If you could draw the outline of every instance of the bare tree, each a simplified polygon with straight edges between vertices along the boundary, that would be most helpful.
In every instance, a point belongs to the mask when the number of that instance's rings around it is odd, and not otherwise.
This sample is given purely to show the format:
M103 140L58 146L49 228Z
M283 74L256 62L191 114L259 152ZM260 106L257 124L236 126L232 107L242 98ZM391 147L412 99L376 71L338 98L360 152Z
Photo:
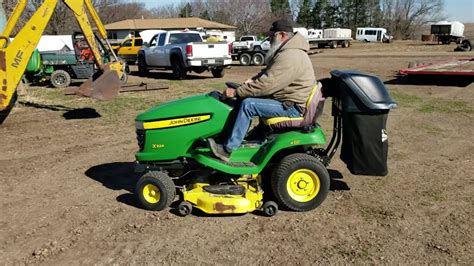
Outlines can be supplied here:
M444 4L444 0L382 0L382 14L384 25L393 34L395 38L400 38L405 39L412 38L416 30L429 22L441 19L441 14Z

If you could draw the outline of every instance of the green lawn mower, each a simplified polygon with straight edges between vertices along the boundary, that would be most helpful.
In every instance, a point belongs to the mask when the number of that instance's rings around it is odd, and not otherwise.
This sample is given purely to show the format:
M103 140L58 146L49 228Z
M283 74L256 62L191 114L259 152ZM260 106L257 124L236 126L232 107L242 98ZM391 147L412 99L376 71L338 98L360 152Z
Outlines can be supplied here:
M156 106L136 117L136 127L139 150L136 154L135 172L142 174L136 185L136 196L146 209L159 211L169 207L178 193L180 199L176 209L180 215L186 216L195 208L209 214L234 214L261 211L268 216L274 216L280 207L292 211L309 211L320 205L326 199L332 181L327 169L342 140L341 158L353 174L372 175L387 175L388 142L385 128L389 110L397 106L390 97L382 81L373 75L354 71L342 71L336 70L331 72L331 78L322 80L314 88L307 102L305 113L301 119L279 118L261 119L261 123L249 132L240 148L233 152L228 163L213 156L206 139L212 138L222 142L228 135L233 126L239 102L223 98L220 92L197 95ZM328 144L321 128L316 122L326 97L332 97L332 115L334 119L333 135Z

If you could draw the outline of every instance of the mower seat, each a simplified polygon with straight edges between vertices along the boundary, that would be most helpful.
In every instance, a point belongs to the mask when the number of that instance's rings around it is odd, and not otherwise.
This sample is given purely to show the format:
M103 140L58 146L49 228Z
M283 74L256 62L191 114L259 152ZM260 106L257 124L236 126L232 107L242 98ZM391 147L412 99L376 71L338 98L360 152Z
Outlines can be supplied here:
M282 117L262 118L261 121L266 125L275 130L279 129L290 128L302 128L314 125L316 120L322 113L325 99L322 93L322 85L319 81L316 85L314 85L308 98L306 104L306 108L304 113L302 117Z

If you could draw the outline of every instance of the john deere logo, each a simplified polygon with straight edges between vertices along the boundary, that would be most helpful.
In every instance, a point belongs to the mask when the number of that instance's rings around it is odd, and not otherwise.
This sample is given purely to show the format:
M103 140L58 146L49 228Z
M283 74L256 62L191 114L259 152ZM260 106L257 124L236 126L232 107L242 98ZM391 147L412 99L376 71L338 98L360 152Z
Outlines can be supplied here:
M144 124L144 128L145 130L154 129L159 129L175 127L180 126L193 124L205 121L210 119L212 117L209 115L203 115L201 116L185 117L181 118L171 119L159 121L151 122L145 122Z
M297 145L301 143L301 141L299 140L294 140L289 143L292 145Z
M195 123L203 120L202 119L201 117L190 117L192 118L187 118L172 120L170 121L170 125L179 125Z

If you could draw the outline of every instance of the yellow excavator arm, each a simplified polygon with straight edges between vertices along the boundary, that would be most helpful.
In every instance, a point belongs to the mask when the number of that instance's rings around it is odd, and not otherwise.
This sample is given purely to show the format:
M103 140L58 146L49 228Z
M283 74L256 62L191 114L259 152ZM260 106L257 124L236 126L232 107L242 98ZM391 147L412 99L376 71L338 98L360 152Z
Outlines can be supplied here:
M112 99L118 92L120 88L120 78L123 74L123 64L116 56L107 40L107 33L90 0L45 0L42 5L38 8L26 24L19 31L11 42L9 38L27 4L27 0L19 0L8 21L0 38L0 112L12 107L11 102L15 95L16 89L26 68L32 54L36 48L41 37L59 1L62 1L73 13L94 56L94 60L100 71L99 75L94 75L95 79L91 79L82 84L77 93L86 96L104 100ZM89 14L97 28L100 36L105 42L107 48L112 56L112 62L105 64L103 62L102 55L98 47L88 15Z

